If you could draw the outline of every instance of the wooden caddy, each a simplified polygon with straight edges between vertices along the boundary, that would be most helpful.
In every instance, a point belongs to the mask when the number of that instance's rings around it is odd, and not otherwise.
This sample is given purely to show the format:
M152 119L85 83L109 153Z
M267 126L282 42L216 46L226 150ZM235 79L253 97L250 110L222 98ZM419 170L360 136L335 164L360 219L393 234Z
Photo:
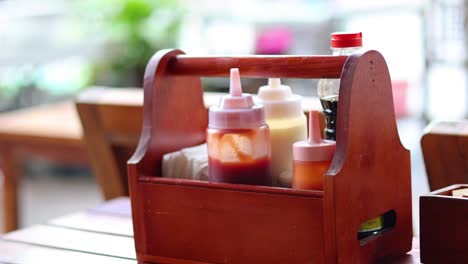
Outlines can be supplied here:
M147 64L144 80L144 118L141 138L135 154L128 162L129 182L137 257L141 262L174 263L371 263L386 257L403 255L411 249L412 233L411 202L410 153L401 144L397 130L394 112L390 77L384 58L376 51L367 51L347 56L256 56L234 57L191 57L178 50L163 50L156 53ZM227 77L230 68L238 67L242 77L331 78L341 78L339 109L337 120L337 148L331 167L324 177L324 191L297 190L284 188L217 183L161 178L161 162L163 154L205 142L207 123L207 111L203 103L200 77ZM363 243L356 238L360 223L391 211L397 215L393 228Z
M420 239L421 261L426 264L449 263L468 263L468 231L467 227L468 219L468 198L462 197L452 197L452 190L468 188L468 184L455 184L429 193L420 197Z

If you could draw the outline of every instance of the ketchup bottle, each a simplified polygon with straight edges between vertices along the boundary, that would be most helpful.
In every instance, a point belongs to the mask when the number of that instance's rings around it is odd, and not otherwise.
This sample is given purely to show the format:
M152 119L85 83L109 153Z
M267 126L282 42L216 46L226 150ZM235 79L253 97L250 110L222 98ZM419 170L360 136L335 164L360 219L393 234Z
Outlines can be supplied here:
M240 78L238 68L231 69L230 91L229 95L223 96L217 106L210 107L209 112L209 123L207 131L207 138L209 162L209 181L214 182L224 182L229 183L272 186L270 136L269 129L265 121L263 106L254 104L251 94L242 94Z

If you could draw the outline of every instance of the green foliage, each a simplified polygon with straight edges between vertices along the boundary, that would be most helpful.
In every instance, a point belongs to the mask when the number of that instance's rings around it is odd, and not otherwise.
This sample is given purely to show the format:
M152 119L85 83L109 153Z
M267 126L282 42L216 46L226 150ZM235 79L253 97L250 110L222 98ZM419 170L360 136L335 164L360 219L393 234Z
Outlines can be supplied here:
M158 50L175 46L178 34L181 17L181 11L178 7L178 1L158 0L98 0L94 1L85 1L80 17L87 17L95 34L99 34L106 46L105 52L97 64L96 71L97 81L103 84L117 86L140 85L144 69L151 55Z

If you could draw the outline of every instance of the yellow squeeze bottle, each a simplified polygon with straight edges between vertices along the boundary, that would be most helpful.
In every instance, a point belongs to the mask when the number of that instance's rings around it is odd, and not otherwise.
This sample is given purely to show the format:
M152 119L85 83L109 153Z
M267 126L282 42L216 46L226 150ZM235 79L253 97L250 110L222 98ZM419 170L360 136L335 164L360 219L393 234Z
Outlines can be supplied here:
M302 108L301 101L303 97L293 94L290 87L282 84L279 78L269 78L268 85L260 87L258 93L258 97L259 103L263 104L265 113L266 122L270 129L271 155L273 186L291 187L292 177L293 143L300 141L307 140L307 120ZM283 173L282 177L279 176Z

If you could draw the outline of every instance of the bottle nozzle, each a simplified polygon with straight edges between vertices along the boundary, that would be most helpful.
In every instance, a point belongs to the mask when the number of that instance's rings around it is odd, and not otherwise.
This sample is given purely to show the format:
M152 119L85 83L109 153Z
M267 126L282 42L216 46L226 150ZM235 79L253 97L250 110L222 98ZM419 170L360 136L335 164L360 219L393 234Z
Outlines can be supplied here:
M231 68L230 73L230 88L229 95L224 96L220 99L219 108L229 109L240 108L244 109L253 107L254 103L251 95L242 93L241 83L239 69L237 68Z
M269 78L268 81L268 85L272 88L280 88L281 86L281 79L279 78Z
M323 142L322 136L321 134L320 125L319 112L314 110L311 110L309 114L309 136L308 143L311 144L318 144L322 142Z
M237 68L231 68L230 71L230 95L234 97L242 96L242 91L240 78L239 69Z

